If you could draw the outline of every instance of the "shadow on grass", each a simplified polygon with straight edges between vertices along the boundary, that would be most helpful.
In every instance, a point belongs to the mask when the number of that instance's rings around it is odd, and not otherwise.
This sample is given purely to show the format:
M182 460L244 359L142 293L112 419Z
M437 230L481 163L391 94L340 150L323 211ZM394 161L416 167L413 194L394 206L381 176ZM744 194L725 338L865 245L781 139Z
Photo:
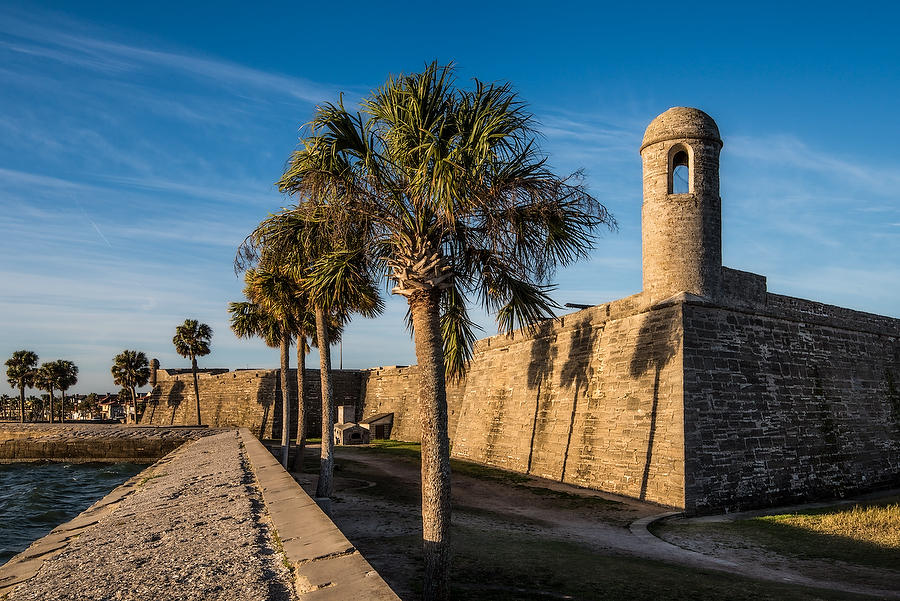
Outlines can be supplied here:
M601 507L605 509L613 509L623 505L621 502L597 496L575 494L541 486L540 481L534 477L485 465L451 458L451 470L453 475L460 475L487 481L514 486L540 496L553 498L564 502L566 508L581 507ZM420 445L416 443L390 440L379 440L368 446L354 446L353 449L364 452L385 454L410 460L418 463L420 459Z
M801 525L778 520L778 516L738 521L727 525L736 533L749 538L783 555L801 558L838 560L870 567L900 570L900 548L882 545L848 536L811 530Z
M509 524L523 524L520 515L455 506L456 514L472 514L486 518L476 526L455 520L452 526L453 561L451 570L452 598L457 601L532 601L558 599L636 601L640 600L781 601L821 601L870 599L866 597L753 580L713 571L700 570L605 552L578 542L558 539L537 520L532 524L538 531L511 530ZM420 496L417 486L397 474L354 460L344 453L337 457L335 520L356 547L405 601L416 601L422 597L422 546L418 510ZM354 451L389 454L416 465L417 445L395 443L376 447L355 447ZM374 530L359 530L360 515L371 516L373 511L365 497L387 501L377 507L378 520ZM476 471L492 482L506 482L514 486L525 486L506 480L506 472L478 465ZM351 484L353 494L341 499L341 481ZM375 485L358 489L358 480L367 480Z
M470 528L454 525L452 531L451 597L456 601L545 601L549 599L604 601L656 601L662 599L676 601L861 601L869 597L752 580L719 572L692 569L652 560L600 553L583 545L540 536ZM394 587L405 592L404 601L418 601L421 597L422 582L421 569L408 569L404 575L394 574L396 557L401 554L411 566L420 566L422 562L421 540L417 535L404 534L397 536L352 541L378 572ZM404 582L396 581L397 576L404 578Z

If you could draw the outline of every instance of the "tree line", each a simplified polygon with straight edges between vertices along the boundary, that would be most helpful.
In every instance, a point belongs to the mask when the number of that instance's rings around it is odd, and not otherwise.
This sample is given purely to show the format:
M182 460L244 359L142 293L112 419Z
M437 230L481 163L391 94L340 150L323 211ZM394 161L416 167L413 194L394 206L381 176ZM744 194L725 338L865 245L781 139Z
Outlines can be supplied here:
M49 403L47 417L48 422L64 421L66 398L66 391L77 383L78 368L72 361L58 360L38 365L39 357L35 352L27 350L15 351L6 363L8 385L19 389L18 418L20 422L26 421L26 388L36 388L47 392ZM139 418L137 388L147 385L151 374L150 363L145 353L134 350L124 350L114 357L110 371L115 385L120 386L119 398L130 398L134 409L134 422ZM201 424L196 358L210 353L209 343L212 335L210 327L195 320L188 319L177 327L173 342L177 353L191 360L197 411L197 425ZM43 400L33 396L30 420L41 419L44 413ZM54 391L59 391L61 396L58 405L54 408ZM126 412L126 420L131 419L130 414Z

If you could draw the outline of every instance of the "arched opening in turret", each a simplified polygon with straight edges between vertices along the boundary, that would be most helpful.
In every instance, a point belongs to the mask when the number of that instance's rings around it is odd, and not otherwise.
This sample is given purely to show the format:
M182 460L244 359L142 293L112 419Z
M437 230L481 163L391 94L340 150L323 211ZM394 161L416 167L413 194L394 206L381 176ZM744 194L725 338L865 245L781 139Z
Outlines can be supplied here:
M680 148L674 148L671 155L669 174L669 194L687 194L691 192L689 157L687 150L682 147Z

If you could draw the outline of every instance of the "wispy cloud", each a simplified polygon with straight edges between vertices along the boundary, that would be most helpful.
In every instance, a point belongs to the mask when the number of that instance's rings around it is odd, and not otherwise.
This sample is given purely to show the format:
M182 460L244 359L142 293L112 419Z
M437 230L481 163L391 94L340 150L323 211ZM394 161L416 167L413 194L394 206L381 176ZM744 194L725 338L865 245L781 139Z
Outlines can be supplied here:
M851 187L858 190L862 188L880 194L895 195L900 186L900 166L880 166L857 162L846 157L816 149L794 136L785 134L774 134L760 137L742 136L731 136L727 137L728 152L738 157L751 160L759 164L772 165L817 173L833 179L841 179L844 183L844 189Z
M50 27L7 14L0 22L0 31L15 39L28 40L33 44L0 41L0 45L12 51L106 72L116 73L153 67L162 69L170 73L181 73L224 88L238 86L290 97L313 103L334 96L337 86L319 83L297 77L263 71L226 61L189 54L120 43L78 33L81 28L78 22L67 23L65 27Z

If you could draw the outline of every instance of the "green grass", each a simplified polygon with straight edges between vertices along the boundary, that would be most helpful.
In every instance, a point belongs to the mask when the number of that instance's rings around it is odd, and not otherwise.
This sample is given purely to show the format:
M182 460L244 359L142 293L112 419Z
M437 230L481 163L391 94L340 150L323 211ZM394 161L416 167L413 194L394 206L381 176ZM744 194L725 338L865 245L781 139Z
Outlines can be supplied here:
M150 475L144 477L139 481L138 486L142 486L151 480L168 475L164 472L159 473L154 473Z
M900 569L900 505L896 496L871 503L820 509L720 523L693 524L663 523L656 527L657 532L676 531L689 535L694 532L699 535L721 533L744 539L788 557L819 560L837 560L875 568Z
M549 599L571 599L601 601L695 601L846 601L870 599L869 597L756 580L709 570L700 570L644 559L606 553L580 543L549 538L544 534L511 531L509 524L523 525L523 519L517 514L482 510L464 505L454 507L454 512L488 516L491 522L477 528L453 523L452 598L456 601L545 601ZM381 441L370 447L343 448L336 462L340 476L374 482L375 486L353 492L398 503L398 519L408 519L408 510L402 506L418 507L420 493L417 487L401 485L394 476L352 459L355 452L389 454L401 460L414 462L418 460L418 445L393 441ZM352 541L389 584L403 590L421 591L421 538L413 534L390 535L373 533ZM454 462L454 471L490 481L525 487L526 476L466 462ZM571 496L583 497L528 487L534 494L544 494L564 509ZM397 569L397 556L409 557L415 568L412 572Z

